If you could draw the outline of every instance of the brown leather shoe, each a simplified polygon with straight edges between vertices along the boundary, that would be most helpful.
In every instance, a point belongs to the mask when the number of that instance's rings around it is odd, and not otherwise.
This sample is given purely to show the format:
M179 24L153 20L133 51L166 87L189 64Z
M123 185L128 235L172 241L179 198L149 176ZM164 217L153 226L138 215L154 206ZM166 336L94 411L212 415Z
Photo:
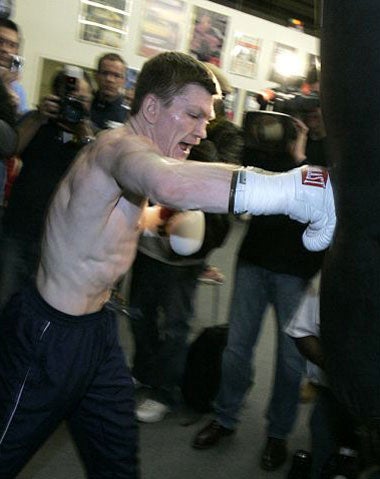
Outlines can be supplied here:
M271 437L268 437L266 445L262 454L261 459L260 465L262 469L269 471L273 471L277 469L284 464L287 458L287 449L285 440Z
M198 449L203 449L210 448L217 444L223 436L228 436L234 433L236 430L226 428L217 421L213 420L202 429L195 437L192 443L192 447Z

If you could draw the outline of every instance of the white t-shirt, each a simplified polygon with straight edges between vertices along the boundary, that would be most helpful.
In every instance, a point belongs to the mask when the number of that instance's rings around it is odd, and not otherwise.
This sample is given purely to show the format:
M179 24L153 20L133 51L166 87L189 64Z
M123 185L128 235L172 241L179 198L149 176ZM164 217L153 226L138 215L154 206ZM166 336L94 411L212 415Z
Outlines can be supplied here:
M320 315L319 296L320 274L317 274L311 282L295 314L284 331L293 338L300 338L308 336L320 337ZM307 376L312 383L326 386L327 382L324 373L318 366L307 360Z

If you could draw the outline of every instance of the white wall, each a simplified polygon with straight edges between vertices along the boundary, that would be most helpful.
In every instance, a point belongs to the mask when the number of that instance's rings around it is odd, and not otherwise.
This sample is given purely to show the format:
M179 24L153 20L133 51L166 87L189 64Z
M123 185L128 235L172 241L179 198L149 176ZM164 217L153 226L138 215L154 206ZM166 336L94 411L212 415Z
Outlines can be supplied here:
M13 19L20 25L25 41L22 54L27 58L22 80L28 95L30 106L34 107L37 101L41 74L42 58L47 58L94 68L96 58L105 51L115 51L123 56L130 67L140 69L146 58L135 54L139 33L139 20L144 0L133 0L128 33L125 45L121 51L84 42L78 39L78 16L80 8L80 0L15 0ZM195 1L187 0L187 24L183 26L183 34L181 50L186 51L191 27L191 12L194 5L226 15L230 18L223 49L222 68L233 86L240 89L238 118L240 119L245 90L255 91L276 85L266 80L271 66L272 53L275 42L295 47L302 58L310 54L319 54L319 40L311 36L223 6L204 0ZM229 53L233 44L233 37L236 32L262 39L258 75L256 79L229 73Z

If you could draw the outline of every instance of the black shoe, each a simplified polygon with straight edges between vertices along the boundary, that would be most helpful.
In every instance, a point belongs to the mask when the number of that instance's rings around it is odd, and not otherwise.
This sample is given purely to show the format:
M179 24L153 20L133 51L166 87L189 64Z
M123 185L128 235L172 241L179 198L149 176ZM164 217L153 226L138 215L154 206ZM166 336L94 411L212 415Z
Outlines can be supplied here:
M277 469L284 464L287 458L287 452L286 441L283 439L279 439L271 437L268 437L266 445L262 454L261 459L260 465L262 469L269 471L273 471Z
M217 420L213 420L199 432L195 437L192 443L192 447L199 449L204 449L212 447L218 443L220 439L224 436L228 436L236 432L232 429L224 428Z

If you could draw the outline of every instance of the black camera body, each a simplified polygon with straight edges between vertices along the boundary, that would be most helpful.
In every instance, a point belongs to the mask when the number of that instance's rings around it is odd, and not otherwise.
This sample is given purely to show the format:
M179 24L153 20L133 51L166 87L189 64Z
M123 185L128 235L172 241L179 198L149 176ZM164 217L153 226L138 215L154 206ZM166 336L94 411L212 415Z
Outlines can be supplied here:
M81 122L87 115L87 113L81 101L77 98L73 96L73 92L76 90L78 82L83 78L83 71L77 67L65 65L64 76L60 98L60 121L67 124L75 125Z
M67 95L61 100L60 121L74 125L78 124L85 118L87 114L85 110L81 101L69 95Z
M320 101L319 94L315 92L305 95L298 90L296 91L290 91L272 90L272 97L269 101L263 94L257 94L257 100L260 105L260 109L283 113L294 116L301 115L312 111L320 107Z
M273 111L284 113L291 115L304 114L312 111L320 107L320 99L318 93L312 91L309 95L305 95L299 92L289 93L276 92L276 96L273 105Z

